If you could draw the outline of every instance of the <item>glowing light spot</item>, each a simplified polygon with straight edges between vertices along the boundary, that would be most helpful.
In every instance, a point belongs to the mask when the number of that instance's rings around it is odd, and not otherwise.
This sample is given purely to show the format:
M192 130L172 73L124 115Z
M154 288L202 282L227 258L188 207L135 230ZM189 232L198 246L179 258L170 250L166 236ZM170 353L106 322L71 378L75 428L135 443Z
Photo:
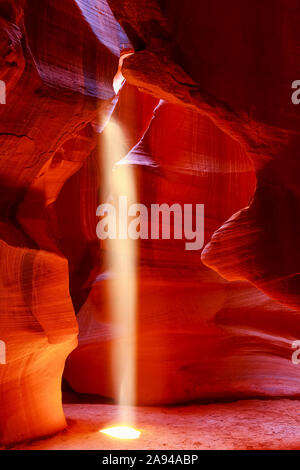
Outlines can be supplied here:
M122 439L136 439L140 437L141 432L130 427L124 426L120 426L118 427L114 427L101 430L100 432L115 438Z
M119 65L118 70L113 80L113 87L116 94L117 95L121 89L125 81L125 79L122 73L122 69L123 63L125 58L133 54L133 52L128 52L122 54L119 60Z

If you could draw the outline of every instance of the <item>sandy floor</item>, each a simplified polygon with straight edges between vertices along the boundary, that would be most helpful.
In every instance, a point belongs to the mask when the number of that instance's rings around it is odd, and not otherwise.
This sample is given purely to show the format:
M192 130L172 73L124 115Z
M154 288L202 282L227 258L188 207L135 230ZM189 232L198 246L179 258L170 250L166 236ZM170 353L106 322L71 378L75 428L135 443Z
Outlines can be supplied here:
M195 405L165 408L153 408L145 407L136 409L136 427L143 432L138 440L130 441L123 441L108 437L98 432L102 428L110 425L117 420L117 407L109 404L68 404L64 406L69 425L69 429L56 436L27 445L20 445L15 449L85 449L98 450L133 449L154 450L163 449L300 449L300 401L283 399L271 401L256 400L240 401L232 403L203 405Z

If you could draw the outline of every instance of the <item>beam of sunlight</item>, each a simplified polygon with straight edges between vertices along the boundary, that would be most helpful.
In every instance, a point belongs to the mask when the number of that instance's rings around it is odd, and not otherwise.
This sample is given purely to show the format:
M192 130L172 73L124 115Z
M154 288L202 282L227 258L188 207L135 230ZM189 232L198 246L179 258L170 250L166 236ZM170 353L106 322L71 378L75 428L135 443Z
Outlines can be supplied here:
M108 281L109 287L108 297L109 313L113 324L118 326L121 336L113 341L112 360L112 373L114 388L114 396L117 400L119 407L119 423L133 424L134 420L134 413L133 409L136 399L136 372L135 368L136 358L136 252L135 241L127 238L127 215L121 207L118 214L118 200L126 195L128 206L136 201L135 182L132 167L128 165L119 165L114 169L115 163L125 156L123 131L116 122L110 121L102 135L103 143L102 167L104 180L102 186L105 193L101 199L112 204L116 208L117 216L118 234L117 239L107 240L107 263L109 272L112 273L112 278Z

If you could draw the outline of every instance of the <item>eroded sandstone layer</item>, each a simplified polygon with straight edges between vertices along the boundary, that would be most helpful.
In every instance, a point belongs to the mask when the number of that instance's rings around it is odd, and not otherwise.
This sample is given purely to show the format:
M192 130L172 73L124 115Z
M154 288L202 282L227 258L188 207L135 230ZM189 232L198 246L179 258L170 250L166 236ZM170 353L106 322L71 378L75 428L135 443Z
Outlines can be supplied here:
M93 266L91 261L79 280L77 270L93 249L88 246L88 218L84 211L81 222L76 200L67 196L53 209L64 183L83 166L83 174L87 171L84 162L96 146L97 140L90 123L99 118L99 125L107 119L115 102L115 94L112 87L113 78L117 70L121 46L127 42L126 36L114 19L106 2L99 2L87 9L86 2L64 1L16 1L0 1L1 33L1 78L6 84L6 104L0 107L1 130L0 135L1 156L0 161L0 218L0 288L1 296L0 337L6 344L6 364L0 365L0 441L4 444L49 434L62 429L66 425L61 402L61 378L66 357L76 345L77 325L69 289L69 274L77 291L79 304L84 293L84 282ZM75 237L71 251L69 239L78 225L84 242ZM77 216L67 225L67 217L73 209ZM88 179L80 176L81 187L88 183Z
M185 240L138 240L137 327L137 399L140 404L167 404L199 399L230 398L256 396L299 396L300 368L292 363L292 344L300 335L299 317L297 311L273 301L246 281L228 281L201 263L201 251L186 251ZM209 242L217 229L233 214L248 204L256 189L255 166L239 143L220 130L205 116L176 104L161 102L156 108L149 127L141 140L115 168L115 172L122 174L126 165L134 168L138 189L138 200L150 208L151 204L205 204L205 244ZM111 306L109 294L115 273L109 272L104 264L78 317L80 332L78 348L70 354L66 364L65 377L76 391L117 398L115 394L112 358L117 342L126 341L126 332L120 330L120 325L112 323ZM111 249L120 250L118 245ZM233 246L233 256L237 249Z
M66 359L65 377L76 391L113 397L111 351L116 342L123 341L122 332L111 320L107 291L114 280L105 263L108 248L96 238L96 206L103 201L103 162L121 178L125 167L133 168L140 203L203 203L205 207L205 244L203 252L187 252L181 240L143 240L137 242L137 397L139 403L167 404L196 399L260 396L299 396L300 365L292 364L292 341L300 339L299 322L299 142L299 108L291 102L292 82L300 78L299 37L300 9L299 0L251 1L192 0L187 2L168 0L0 0L0 79L6 83L6 104L0 106L0 339L6 343L6 364L0 364L0 443L6 444L51 434L66 426L61 403L60 382ZM112 114L124 132L123 150L112 158L103 151L107 122ZM122 71L127 80L117 105L112 81L118 69L120 53L133 47L136 53L125 59ZM79 345L76 349L78 324L74 313L78 313Z

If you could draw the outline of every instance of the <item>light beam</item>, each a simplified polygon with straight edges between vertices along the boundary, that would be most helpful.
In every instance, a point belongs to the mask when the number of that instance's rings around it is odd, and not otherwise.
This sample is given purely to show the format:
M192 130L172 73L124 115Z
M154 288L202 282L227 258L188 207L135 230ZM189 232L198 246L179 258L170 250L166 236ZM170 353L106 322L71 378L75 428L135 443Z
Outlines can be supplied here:
M127 426L115 426L117 427L113 427L101 430L100 432L109 436L112 437L119 439L136 439L140 437L141 432L131 427Z

